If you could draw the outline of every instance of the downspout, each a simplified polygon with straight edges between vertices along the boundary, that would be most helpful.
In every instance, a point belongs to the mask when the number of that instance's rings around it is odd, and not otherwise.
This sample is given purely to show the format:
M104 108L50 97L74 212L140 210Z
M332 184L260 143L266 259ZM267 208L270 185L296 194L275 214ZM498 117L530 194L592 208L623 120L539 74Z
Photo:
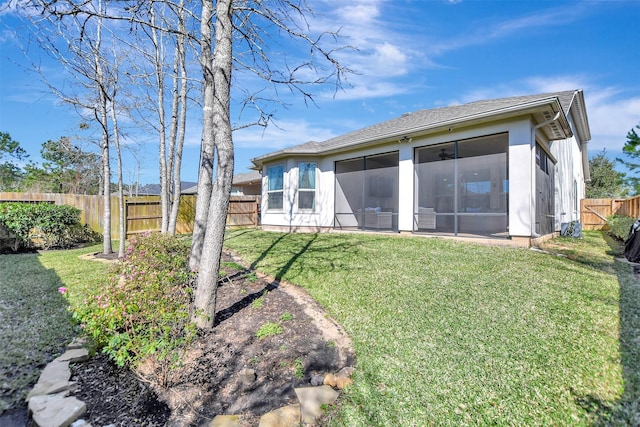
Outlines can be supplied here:
M532 128L531 139L533 155L531 158L531 189L530 212L530 238L540 237L535 231L535 214L536 192L537 191L536 184L536 179L535 175L536 171L535 162L536 136L536 131L540 128L556 121L557 121L560 116L560 111L558 111L553 118L538 124Z

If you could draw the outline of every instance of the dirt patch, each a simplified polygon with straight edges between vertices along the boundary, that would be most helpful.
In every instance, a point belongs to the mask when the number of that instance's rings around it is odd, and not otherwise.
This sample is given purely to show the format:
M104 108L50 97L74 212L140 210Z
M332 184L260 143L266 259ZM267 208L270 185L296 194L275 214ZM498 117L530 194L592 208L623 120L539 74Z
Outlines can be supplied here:
M147 363L135 374L128 370L117 368L103 356L97 356L84 363L73 365L74 380L78 381L76 395L87 404L88 411L84 419L94 425L197 426L205 424L217 414L242 414L242 425L257 425L259 416L276 408L297 402L293 387L308 386L313 375L335 372L354 363L354 354L347 336L303 290L289 284L279 283L242 267L238 258L225 251L222 266L225 276L221 279L217 295L216 327L200 336L184 356L182 366L169 372L152 363ZM267 323L280 325L283 332L260 339L255 334ZM255 370L256 376L254 382L244 383L238 373L245 368Z

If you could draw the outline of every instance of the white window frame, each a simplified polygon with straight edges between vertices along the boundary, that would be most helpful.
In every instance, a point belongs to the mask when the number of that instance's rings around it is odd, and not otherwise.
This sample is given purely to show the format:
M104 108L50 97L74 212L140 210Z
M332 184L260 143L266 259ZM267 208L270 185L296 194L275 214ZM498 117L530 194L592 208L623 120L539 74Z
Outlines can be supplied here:
M267 167L267 211L284 211L284 198L285 176L285 165L281 163L277 164L271 165ZM270 175L269 171L273 168L278 168L278 167L282 169L282 179L281 177L282 188L270 190L271 184ZM270 205L271 196L278 193L282 196L282 207L272 208Z
M297 184L298 188L297 207L299 211L310 212L316 211L317 190L318 174L318 165L316 161L299 161L297 165L298 169L298 182ZM300 169L301 164L313 164L314 169L314 173L313 188L301 188L301 178L302 176L300 172L301 168ZM313 206L310 208L307 207L303 208L299 206L301 201L300 196L303 193L313 193Z

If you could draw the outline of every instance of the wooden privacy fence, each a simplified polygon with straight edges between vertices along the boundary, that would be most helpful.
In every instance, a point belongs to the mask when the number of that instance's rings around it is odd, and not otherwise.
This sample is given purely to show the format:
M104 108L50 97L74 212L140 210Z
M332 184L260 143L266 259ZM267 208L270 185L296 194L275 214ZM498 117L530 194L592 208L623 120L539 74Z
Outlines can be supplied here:
M33 203L44 202L54 203L60 205L64 204L76 207L81 211L80 223L87 224L97 232L102 232L103 224L104 200L102 196L47 193L12 193L0 192L0 203L13 201ZM161 211L160 196L142 196L140 197L125 197L125 224L127 237L140 233L160 231L161 227ZM259 226L260 212L260 196L232 196L230 201L229 214L227 218L227 226ZM196 199L196 195L182 195L176 227L177 234L191 233L193 229ZM113 195L110 199L111 219L111 237L115 239L119 238L119 206L117 197Z
M606 226L608 217L612 215L628 216L637 219L640 215L640 196L636 196L628 199L585 199L581 200L581 207L580 220L584 229L589 230L598 230L602 229Z

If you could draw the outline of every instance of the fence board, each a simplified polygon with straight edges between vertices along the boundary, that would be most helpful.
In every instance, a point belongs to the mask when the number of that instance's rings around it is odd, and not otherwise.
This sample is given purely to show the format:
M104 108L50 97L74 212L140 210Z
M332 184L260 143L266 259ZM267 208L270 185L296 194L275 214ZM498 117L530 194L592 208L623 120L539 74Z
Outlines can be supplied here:
M640 196L636 196L628 199L585 199L581 200L581 209L580 220L584 230L599 230L605 228L607 223L607 218L612 215L628 216L637 219L640 215Z
M48 193L28 193L0 192L0 201L16 201L33 203L44 202L74 206L81 211L80 222L89 226L102 234L103 226L104 201L103 196ZM160 231L161 215L160 196L143 196L139 197L125 197L125 216L127 237L140 233ZM260 196L231 196L227 225L232 226L259 226L260 214ZM186 195L181 197L176 230L177 234L187 234L193 231L196 195ZM110 200L111 216L111 239L119 239L119 204L117 196L111 196Z

